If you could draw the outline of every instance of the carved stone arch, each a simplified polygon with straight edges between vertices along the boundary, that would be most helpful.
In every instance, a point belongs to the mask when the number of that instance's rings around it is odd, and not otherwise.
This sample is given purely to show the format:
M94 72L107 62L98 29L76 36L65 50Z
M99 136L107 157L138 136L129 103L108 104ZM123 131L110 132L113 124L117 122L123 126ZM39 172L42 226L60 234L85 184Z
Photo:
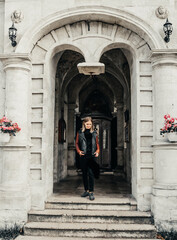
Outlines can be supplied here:
M91 80L91 78L89 82L88 82L80 89L79 93L80 103L79 105L80 111L82 110L85 103L88 98L93 92L95 90L97 90L104 96L105 96L107 102L111 111L113 111L114 103L114 98L115 94L112 90L111 88L106 81L103 81L103 84L97 89L94 85L90 83ZM86 88L85 86L87 84ZM82 105L81 103L82 101Z
M136 34L132 32L125 29L125 35L122 36L122 37L118 35L111 43L104 43L98 48L96 52L97 60L99 61L102 55L109 50L118 48L125 49L129 50L133 55L134 57L139 58L149 58L151 53L151 48L148 44L147 42L146 42ZM133 36L131 40L130 36ZM128 40L126 39L129 38ZM129 32L129 36L128 34Z
M78 73L77 64L80 63L81 59L77 59L77 60L73 65L73 66L66 71L64 76L63 77L62 81L61 82L61 89L63 89L62 93L63 92L64 92L68 85L69 81L71 81L77 74L78 76Z
M105 23L98 21L94 21L95 24L88 34L88 32L86 29L86 24L84 20L81 25L80 21L79 24L80 29L76 28L77 23L64 26L58 29L53 30L36 42L36 43L31 52L33 61L37 61L44 60L47 53L51 53L51 57L59 51L70 49L80 52L84 57L86 62L90 62L92 61L97 62L100 58L104 52L114 48L123 48L130 49L131 52L139 57L144 57L148 58L150 54L151 45L147 42L137 34L130 30L118 25L114 25L107 23L107 27L105 27ZM75 32L80 35L73 36ZM94 44L91 43L94 42Z
M128 95L129 91L129 86L125 76L124 75L120 69L116 69L118 70L116 72L111 69L112 68L107 67L106 71L116 78L119 81L123 88L126 95ZM72 79L78 75L78 72L75 68L73 72L72 70L72 74L71 71L67 76L66 74L65 80L62 84L61 97L62 99L65 92L67 87L72 80ZM78 85L78 88L76 92L77 93L80 91L78 90L82 88L82 84L81 82L80 87ZM106 81L105 76L102 76L103 80ZM111 84L108 84L110 85L110 89L111 87L112 89Z
M137 141L132 142L133 150L131 158L132 164L132 172L135 173L140 167L140 150L141 146L151 148L146 143L147 133L140 135L140 123L149 122L153 123L153 99L148 96L152 96L152 77L151 62L148 58L152 48L159 49L165 49L166 47L162 38L146 23L141 19L129 13L122 10L96 6L85 8L78 8L53 14L40 21L35 27L26 33L22 38L16 49L16 53L31 53L32 59L32 79L35 89L32 89L32 114L37 112L37 118L35 121L40 124L42 134L37 134L31 138L37 149L43 146L41 157L46 167L44 174L46 177L45 182L47 183L46 190L47 194L52 192L52 181L53 171L51 161L53 157L53 147L52 147L54 136L53 125L54 111L55 79L57 54L67 49L69 49L80 52L84 57L86 62L93 61L98 61L104 52L117 47L126 49L130 51L133 59L131 67L131 93L128 100L131 100L131 105L136 107L131 111L132 127L132 135ZM143 201L138 191L137 182L139 180L135 174L132 178L132 193L138 200ZM91 21L93 25L90 32L87 31L87 27L86 20L88 15L91 16ZM68 106L70 112L74 117L75 103ZM73 36L78 20L79 36ZM120 75L115 75L115 73L108 69L109 73L113 74L116 79L120 80ZM124 105L120 104L117 109L122 111ZM73 126L73 122L71 118L68 125ZM146 119L144 117L145 113L149 114ZM74 160L74 154L69 158ZM150 85L143 85L145 81ZM92 45L93 40L95 44L94 48ZM74 134L69 138L74 139ZM35 122L31 119L31 125ZM152 137L150 132L148 139ZM124 104L129 104L127 100ZM47 179L50 174L50 180ZM144 94L146 98L142 97Z
M70 29L70 24L75 22L87 20L85 16L89 16L89 20L97 21L110 22L112 25L121 23L123 28L131 29L134 33L138 33L150 46L156 49L166 48L165 44L163 40L159 34L152 29L150 25L148 25L145 21L130 13L121 9L117 9L104 6L87 6L87 8L83 7L78 7L54 13L44 18L37 23L30 29L24 34L17 47L16 52L20 53L24 52L26 53L30 53L33 47L39 39L42 39L42 37L55 29L61 29L65 24L66 28Z
M76 86L73 88L71 89L73 89L72 94L70 97L70 101L75 102L73 101L77 102L80 100L76 98L78 97L80 92L81 92L83 88L84 89L87 84L88 86L90 81L91 81L90 77L86 76L84 76L81 78L85 80L84 81L80 81L80 84ZM117 99L116 100L117 93L116 88L113 88L112 84L107 80L105 75L101 75L103 76L97 76L99 80L100 78L103 83L104 83L115 98L116 101ZM115 84L119 84L118 80L117 82L116 80ZM89 91L88 89L88 91L87 94Z
M141 56L141 53L145 59L148 59L150 52L150 45L136 33L122 26L115 24L108 23L104 23L100 21L96 21L92 22L92 27L89 33L87 30L87 26L85 21L81 21L73 24L68 24L59 28L53 30L39 40L33 48L31 52L33 66L37 64L41 64L44 69L44 73L49 73L48 64L51 60L57 53L69 49L81 53L85 59L85 61L98 61L104 52L114 48L122 47L128 49L132 52L134 57ZM129 88L125 77L118 71L117 77L121 83L124 87L126 93L128 94ZM94 49L92 46L92 41L96 44ZM101 39L102 43L100 46L100 40ZM113 74L113 72L110 73Z
M49 43L48 48L43 45L46 44L47 46L47 42L46 42L42 44L41 43L39 44L37 43L34 47L31 52L32 63L40 62L42 63L46 63L50 61L55 55L66 50L71 50L80 53L84 58L84 53L81 48L81 47L76 44L72 42L68 42L63 39L63 41L61 42L56 42L50 46L50 44ZM46 37L45 39L47 39Z
M128 94L129 92L129 87L130 87L128 82L123 72L123 71L120 69L121 68L114 65L115 64L111 62L111 64L115 66L115 67L116 71L112 71L114 70L110 67L108 65L106 68L106 72L110 73L112 75L116 78L118 79L118 80L121 84L124 89L125 93Z

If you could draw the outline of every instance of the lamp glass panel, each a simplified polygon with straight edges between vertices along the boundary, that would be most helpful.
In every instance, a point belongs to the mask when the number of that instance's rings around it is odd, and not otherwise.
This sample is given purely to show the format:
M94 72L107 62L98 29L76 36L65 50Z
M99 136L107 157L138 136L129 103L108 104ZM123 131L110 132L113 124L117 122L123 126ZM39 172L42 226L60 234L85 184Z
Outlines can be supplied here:
M13 30L13 34L15 37L16 33L16 30L14 28Z
M12 36L13 34L13 29L11 28L9 28L9 36Z

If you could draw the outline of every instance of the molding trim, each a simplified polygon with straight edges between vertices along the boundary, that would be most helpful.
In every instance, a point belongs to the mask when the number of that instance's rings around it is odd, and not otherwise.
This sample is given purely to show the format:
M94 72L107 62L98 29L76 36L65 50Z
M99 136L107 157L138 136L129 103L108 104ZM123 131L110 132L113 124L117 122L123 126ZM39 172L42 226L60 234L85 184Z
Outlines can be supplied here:
M0 60L7 59L15 58L19 58L24 59L31 60L31 57L29 53L2 53L4 54L0 54Z
M153 142L151 146L154 148L161 148L162 150L162 148L167 150L168 148L169 150L172 149L177 150L177 143L174 143L162 141L155 141L157 142Z
M152 67L154 68L158 66L177 66L177 49L160 49L162 50L158 49L160 50L153 50L152 55L151 53Z
M4 70L5 71L10 68L22 69L23 70L30 71L32 66L31 63L31 58L29 54L25 53L21 54L15 53L12 54L0 54L0 60L1 60L3 64Z

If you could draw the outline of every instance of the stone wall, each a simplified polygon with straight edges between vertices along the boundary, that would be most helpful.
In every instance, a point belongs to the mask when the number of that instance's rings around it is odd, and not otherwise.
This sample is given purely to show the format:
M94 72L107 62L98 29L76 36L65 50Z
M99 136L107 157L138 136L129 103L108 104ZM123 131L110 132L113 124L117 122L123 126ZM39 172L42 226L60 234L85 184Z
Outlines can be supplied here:
M1 79L0 86L0 115L7 114L21 125L23 130L15 140L14 137L8 146L0 145L1 157L0 167L2 165L0 188L3 193L0 197L2 214L1 223L10 219L15 222L14 214L18 213L18 221L26 221L27 212L30 208L37 209L43 209L45 200L53 192L53 178L54 140L56 144L56 137L54 133L59 115L56 117L54 126L56 66L60 57L60 53L68 49L81 53L87 63L95 63L99 61L103 53L111 49L119 48L123 49L129 63L131 83L131 127L132 135L131 144L132 193L137 200L139 210L153 210L157 225L161 223L162 217L159 213L158 205L160 196L158 188L165 189L164 200L170 206L171 214L167 218L170 224L163 227L168 229L171 225L170 218L175 219L173 199L168 201L169 193L162 183L157 184L157 160L161 159L161 155L152 155L158 150L153 150L152 141L161 141L159 134L159 124L163 123L162 118L166 111L176 114L176 92L177 88L175 80L176 76L176 44L177 34L175 30L171 37L171 41L167 44L163 41L164 35L162 29L165 19L157 18L155 11L161 4L169 10L169 20L175 24L176 1L168 1L164 0L150 1L127 0L122 2L114 0L101 0L95 1L91 0L51 1L35 0L24 1L0 1L1 16L0 27L0 48L1 56L0 75ZM64 177L66 174L66 159L69 159L68 166L73 164L73 136L74 123L68 114L68 110L73 116L76 105L71 103L65 107L65 117L72 131L69 142L57 148L55 143L55 153L64 156L63 169L59 170ZM20 9L25 16L21 23L15 24L18 30L17 41L17 47L13 48L8 37L8 28L12 25L10 17L15 9ZM173 182L166 182L172 187L176 198L176 180L174 176ZM65 90L72 78L68 77L67 81L63 82L61 87ZM126 79L119 75L118 79L126 89ZM18 187L15 195L11 190L17 182ZM22 198L23 207L19 207L18 198ZM11 205L7 206L7 200L14 202L11 210ZM65 93L61 91L67 104L68 99ZM59 168L56 162L57 157L55 157L54 167ZM67 152L68 143L71 151ZM90 20L90 31L87 25ZM11 164L12 158L14 162L13 168ZM152 190L153 188L153 198L151 202ZM169 89L167 94L165 86ZM151 57L152 52L156 57ZM22 157L23 163L19 164ZM9 170L4 167L9 165ZM24 178L19 178L21 173ZM171 83L167 85L167 79ZM167 149L171 152L171 146ZM14 178L14 172L18 178ZM153 59L153 69L151 63Z
M129 0L122 2L114 0L106 1L101 0L93 1L86 0L82 1L76 0L72 0L68 2L62 1L58 4L57 0L48 1L36 0L38 1L30 0L28 2L28 7L26 7L26 1L20 1L7 1L1 3L1 9L5 8L5 14L4 23L1 27L1 32L4 31L4 35L5 45L4 43L5 52L12 52L14 48L10 47L10 42L8 38L8 29L11 25L11 21L10 17L13 11L20 8L24 15L24 20L20 23L16 25L18 29L18 35L17 39L18 43L26 30L30 28L43 18L45 18L51 14L53 14L56 12L61 11L65 12L66 9L70 9L75 8L79 9L80 6L87 8L91 6L103 6L116 9L121 9L137 16L141 18L151 26L153 26L154 31L161 35L162 39L165 36L162 29L165 19L161 19L156 17L155 10L161 5L167 8L169 12L169 21L175 24L175 14L176 4L175 0L167 1L166 0L160 1L145 1ZM170 43L167 45L171 48L175 48L177 34L174 30ZM4 25L4 29L2 30L3 25Z

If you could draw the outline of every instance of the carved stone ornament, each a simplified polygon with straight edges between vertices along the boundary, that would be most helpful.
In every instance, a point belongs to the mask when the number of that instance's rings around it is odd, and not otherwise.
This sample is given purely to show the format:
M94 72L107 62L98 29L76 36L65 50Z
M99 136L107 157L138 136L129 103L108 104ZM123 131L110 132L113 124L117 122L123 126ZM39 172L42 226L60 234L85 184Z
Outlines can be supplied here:
M159 6L156 10L155 12L157 17L161 19L165 19L168 18L168 11L165 7L161 6Z
M22 10L16 10L12 13L11 18L12 22L15 23L19 23L23 20L24 16L21 11Z

